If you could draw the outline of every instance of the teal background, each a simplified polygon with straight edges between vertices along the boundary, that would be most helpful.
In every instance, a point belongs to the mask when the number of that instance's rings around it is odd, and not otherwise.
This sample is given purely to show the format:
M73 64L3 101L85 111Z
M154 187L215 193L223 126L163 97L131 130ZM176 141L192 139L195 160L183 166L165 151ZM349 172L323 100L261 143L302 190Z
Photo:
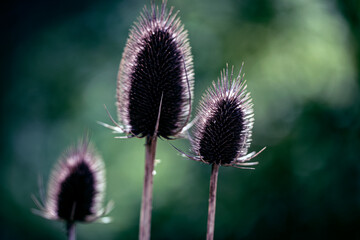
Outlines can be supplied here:
M268 149L256 158L261 164L253 171L222 167L219 175L215 235L215 239L360 239L360 101L359 94L360 72L360 4L358 0L242 0L190 0L179 1L169 0L168 5L176 8L188 32L194 58L195 74L195 89L194 108L196 108L203 93L228 62L238 72L242 62L254 104L255 122L251 151L258 151L265 145ZM52 168L63 151L77 142L87 131L91 131L91 139L106 163L107 179L106 200L114 200L115 208L110 214L114 222L105 224L78 224L78 239L137 239L144 166L144 139L118 140L109 130L97 125L97 121L110 122L103 105L116 117L115 99L116 89L116 75L129 30L147 1L42 1L44 0L6 2L1 9L1 86L0 239L65 239L63 223L49 221L32 214L30 209L35 207L30 194L38 195L37 176L42 176L46 183ZM210 166L184 159L165 141L159 141L156 157L162 161L156 166L152 226L152 239L205 239L206 230L208 186ZM185 151L190 148L186 139L171 142Z

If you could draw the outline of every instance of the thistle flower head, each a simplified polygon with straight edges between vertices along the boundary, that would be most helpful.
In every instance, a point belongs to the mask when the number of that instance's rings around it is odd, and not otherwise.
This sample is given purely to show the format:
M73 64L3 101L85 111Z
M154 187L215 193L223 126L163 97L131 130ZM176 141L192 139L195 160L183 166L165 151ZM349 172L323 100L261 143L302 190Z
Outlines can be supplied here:
M44 205L38 204L40 211L36 211L36 213L50 220L63 220L67 222L90 222L96 220L108 212L102 206L105 188L105 172L102 160L94 151L86 141L77 147L68 151L60 160L52 172L48 186L48 193Z
M188 121L191 109L191 98L193 90L193 77L194 79L192 58L187 36L187 32L177 17L177 13L173 14L173 7L168 12L166 9L166 1L164 1L160 8L152 4L151 9L144 8L144 10L131 30L123 54L118 74L117 101L118 115L120 120L124 126L124 131L128 134L141 137L157 135L166 138L174 136L181 131Z
M213 87L208 89L203 97L198 110L197 121L193 132L194 138L192 141L192 147L194 152L197 156L196 158L210 164L230 165L239 167L253 165L257 163L243 163L255 157L255 152L247 155L248 148L250 147L254 117L252 100L249 93L246 89L246 82L241 75L241 69L238 76L234 77L232 68L230 75L228 67L222 71L220 78L217 83L213 82Z

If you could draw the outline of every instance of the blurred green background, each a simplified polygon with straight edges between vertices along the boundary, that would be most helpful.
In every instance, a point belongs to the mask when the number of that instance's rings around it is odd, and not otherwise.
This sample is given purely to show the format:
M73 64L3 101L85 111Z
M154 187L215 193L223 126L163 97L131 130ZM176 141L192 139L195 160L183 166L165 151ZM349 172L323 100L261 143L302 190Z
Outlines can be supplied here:
M261 162L254 172L224 167L220 168L215 234L215 239L347 239L360 239L360 100L359 96L360 66L360 0L242 0L186 0L180 1L170 0L168 6L174 6L189 33L195 65L195 108L203 92L218 75L227 62L238 71L243 60L248 87L252 94L255 111L255 123L251 151L269 147L256 159ZM46 220L32 214L30 208L36 208L29 195L38 194L37 178L41 174L47 183L50 171L63 151L78 141L88 129L91 133L93 142L104 159L107 172L107 200L114 200L115 208L110 215L115 221L106 225L97 223L78 225L78 239L137 239L144 166L144 139L118 140L110 131L98 125L96 121L110 122L104 109L104 103L116 117L115 99L116 75L129 30L147 1L72 1L17 0L8 2L1 9L1 92L0 239L65 239L63 223ZM152 239L204 239L206 230L208 186L210 166L184 159L164 141L159 141L156 158L161 160L154 181ZM181 149L188 150L190 145L184 139L171 142Z

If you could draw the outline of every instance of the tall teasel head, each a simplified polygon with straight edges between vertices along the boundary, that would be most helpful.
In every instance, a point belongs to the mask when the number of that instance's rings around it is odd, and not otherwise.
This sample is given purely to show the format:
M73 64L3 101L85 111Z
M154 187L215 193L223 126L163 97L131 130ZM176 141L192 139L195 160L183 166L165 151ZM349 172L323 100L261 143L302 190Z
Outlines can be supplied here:
M166 1L164 1L160 8L152 4L150 9L145 7L139 18L132 28L124 50L118 74L117 95L117 100L118 116L123 125L123 131L129 135L141 137L150 136L158 136L166 138L177 135L188 122L191 109L191 102L193 90L193 79L194 77L191 50L189 45L187 32L177 16L177 13L173 13L173 7L168 12L166 9Z
M63 220L67 222L92 222L102 217L110 210L102 207L105 189L105 171L103 162L100 156L98 156L86 140L77 147L67 151L60 159L51 174L49 183L47 196L43 205L34 199L40 209L34 212L50 220Z
M247 86L243 74L241 77L241 69L238 76L234 78L233 67L229 75L228 65L222 72L220 78L217 83L213 82L213 87L208 89L203 97L198 110L197 119L193 133L192 146L193 150L196 155L195 160L200 160L209 164L214 164L229 166L233 166L241 168L247 168L246 166L254 165L258 163L244 163L257 155L254 151L247 155L248 148L250 147L254 117L252 100L249 92L246 91Z

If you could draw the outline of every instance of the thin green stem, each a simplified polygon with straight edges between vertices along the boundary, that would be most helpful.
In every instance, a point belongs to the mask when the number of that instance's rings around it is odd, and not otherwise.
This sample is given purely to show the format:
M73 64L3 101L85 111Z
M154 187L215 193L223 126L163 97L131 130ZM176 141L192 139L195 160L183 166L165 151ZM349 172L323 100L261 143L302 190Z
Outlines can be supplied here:
M206 239L209 240L213 240L214 236L215 219L216 205L217 182L218 176L219 165L215 163L212 166L211 176L210 179L209 198L208 214L207 229L207 235Z
M76 240L76 234L75 223L73 222L67 222L66 224L67 236L68 240Z
M144 186L142 196L142 201L141 208L140 219L139 240L149 240L151 232L151 220L152 204L153 182L153 174L155 158L157 139L157 137L149 137L149 135L146 139L145 150L145 169Z

